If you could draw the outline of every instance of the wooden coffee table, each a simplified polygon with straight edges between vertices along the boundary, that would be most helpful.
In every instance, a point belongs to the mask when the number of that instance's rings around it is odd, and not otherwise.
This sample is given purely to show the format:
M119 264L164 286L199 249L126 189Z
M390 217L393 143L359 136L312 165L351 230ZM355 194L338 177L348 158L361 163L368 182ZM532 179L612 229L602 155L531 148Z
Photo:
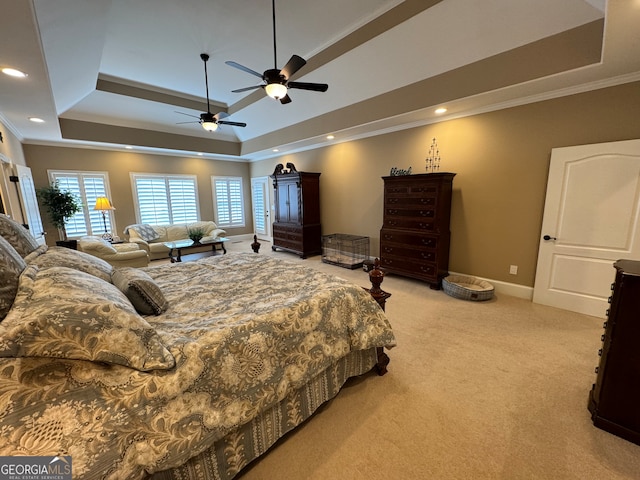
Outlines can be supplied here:
M212 241L204 241L196 243L189 239L182 240L171 242L164 242L164 245L169 248L169 256L171 263L181 262L183 253L188 256L189 250L193 250L201 247L211 245L214 253L218 251L217 247L219 246L224 254L227 253L224 244L228 239L223 237L219 237Z

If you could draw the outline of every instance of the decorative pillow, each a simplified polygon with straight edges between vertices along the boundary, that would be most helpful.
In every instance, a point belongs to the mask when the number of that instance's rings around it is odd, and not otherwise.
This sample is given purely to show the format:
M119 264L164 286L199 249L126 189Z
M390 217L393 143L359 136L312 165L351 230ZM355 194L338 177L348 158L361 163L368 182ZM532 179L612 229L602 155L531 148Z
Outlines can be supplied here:
M168 303L160 288L152 278L145 271L130 267L115 268L112 274L111 281L119 290L125 294L138 313L146 315L159 315L168 309Z
M19 288L12 310L0 324L0 357L47 357L95 361L122 365L142 371L174 368L175 359L162 343L157 333L143 318L138 315L124 295L114 286L89 274L64 267L52 267L42 270L30 264L21 277Z
M148 242L150 241L157 240L159 237L158 233L151 226L147 224L138 224L127 227L135 230L142 239Z
M63 247L50 247L47 252L35 258L28 263L34 265L42 269L57 266L63 266L87 273L106 281L110 282L113 266L104 260L95 256L79 251Z
M0 236L4 237L23 258L36 249L39 245L27 229L21 224L4 214L0 214Z
M0 320L4 319L14 303L14 299L18 290L19 278L26 266L26 263L20 255L4 237L0 236ZM0 343L2 337L0 335Z

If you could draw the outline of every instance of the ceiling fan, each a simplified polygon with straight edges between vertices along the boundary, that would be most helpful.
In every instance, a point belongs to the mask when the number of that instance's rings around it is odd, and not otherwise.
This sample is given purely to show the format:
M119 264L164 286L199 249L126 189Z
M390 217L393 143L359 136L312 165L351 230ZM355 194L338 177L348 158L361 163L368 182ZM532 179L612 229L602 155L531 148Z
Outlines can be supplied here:
M260 88L263 88L270 97L280 101L283 105L292 101L287 92L288 88L294 88L313 91L326 92L328 88L327 84L288 81L290 77L306 64L306 60L297 55L293 55L281 70L277 68L276 39L275 0L272 0L273 38L274 60L274 68L266 70L263 74L257 72L234 61L225 61L226 64L263 79L264 84L247 87L234 90L231 92L238 93Z
M198 117L181 112L175 112L177 113L195 118L199 118L199 122L180 122L177 124L196 123L200 123L205 130L212 132L217 130L219 125L228 125L242 127L246 127L246 123L226 121L221 119L228 117L230 115L225 112L219 112L215 115L211 113L210 108L208 84L207 66L207 62L209 58L209 55L205 53L201 53L200 56L204 63L207 106L207 112L203 113Z

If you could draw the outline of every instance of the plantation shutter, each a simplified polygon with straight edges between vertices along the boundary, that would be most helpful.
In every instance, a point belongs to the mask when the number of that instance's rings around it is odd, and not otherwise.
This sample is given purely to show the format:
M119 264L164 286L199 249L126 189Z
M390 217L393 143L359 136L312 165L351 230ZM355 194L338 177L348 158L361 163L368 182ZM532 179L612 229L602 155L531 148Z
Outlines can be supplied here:
M213 177L214 191L214 199L216 204L217 218L217 223L222 227L235 227L244 226L244 211L242 187L242 179L234 177Z
M195 176L152 176L135 174L134 182L138 204L139 218L141 224L164 225L194 222L198 220L198 210L196 184Z
M103 222L102 212L94 210L96 199L101 196L110 197L107 188L107 178L105 173L64 171L50 171L50 180L57 182L61 190L70 192L77 198L82 210L65 222L65 229L68 237L80 237L86 235L100 235L105 233L105 221L107 233L113 229L111 212L107 212Z

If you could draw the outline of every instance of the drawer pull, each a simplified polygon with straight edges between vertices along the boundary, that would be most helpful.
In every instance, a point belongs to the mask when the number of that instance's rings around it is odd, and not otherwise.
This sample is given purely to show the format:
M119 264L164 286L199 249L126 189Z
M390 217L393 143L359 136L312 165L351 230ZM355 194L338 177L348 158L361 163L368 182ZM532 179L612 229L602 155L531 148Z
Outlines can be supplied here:
M602 356L603 350L604 349L599 349L598 354L600 356Z
M608 303L611 304L612 302L612 297L609 297L608 299Z
M599 371L599 367L595 367L595 373L597 374Z
M606 334L603 334L601 337L601 341L603 341L604 343L606 336Z

